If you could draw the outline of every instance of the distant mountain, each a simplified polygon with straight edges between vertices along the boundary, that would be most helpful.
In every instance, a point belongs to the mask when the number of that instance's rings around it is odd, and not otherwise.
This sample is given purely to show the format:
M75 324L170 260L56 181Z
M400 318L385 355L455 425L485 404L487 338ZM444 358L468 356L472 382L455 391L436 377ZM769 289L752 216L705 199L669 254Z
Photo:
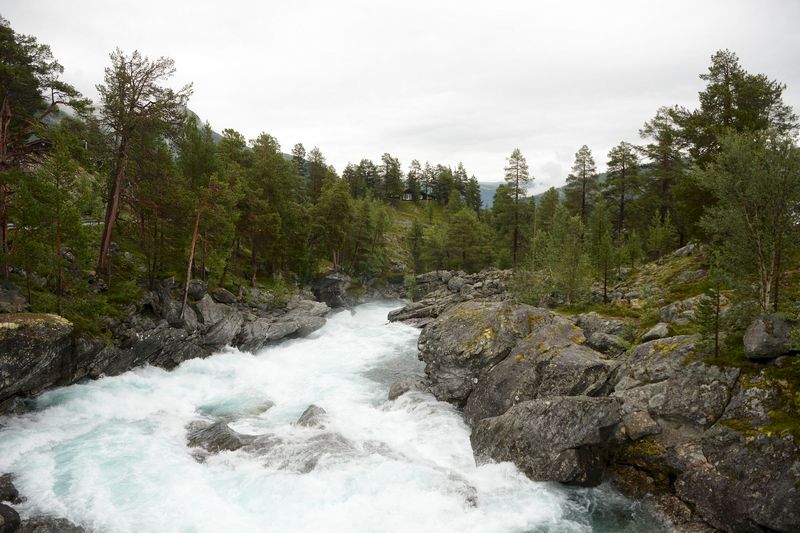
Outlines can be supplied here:
M482 203L484 208L487 209L491 208L493 205L493 200L495 192L498 186L504 182L479 182L480 187L480 191Z

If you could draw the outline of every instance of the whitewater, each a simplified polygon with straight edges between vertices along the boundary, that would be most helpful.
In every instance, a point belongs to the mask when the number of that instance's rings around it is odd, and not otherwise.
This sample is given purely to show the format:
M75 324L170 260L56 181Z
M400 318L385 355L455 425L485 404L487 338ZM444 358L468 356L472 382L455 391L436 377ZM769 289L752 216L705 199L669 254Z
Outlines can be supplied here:
M231 348L208 358L187 361L172 371L149 367L45 392L37 398L28 414L0 417L0 472L14 472L17 489L28 499L16 508L22 516L45 515L63 517L90 530L102 532L486 532L520 532L657 531L661 528L635 503L606 486L586 490L530 481L510 463L475 465L468 430L457 409L422 392L410 392L391 402L385 398L392 382L422 375L423 367L417 356L418 329L385 320L397 302L376 302L332 315L325 326L310 336L270 346L252 355ZM236 431L250 435L269 435L276 445L261 451L243 449L206 455L186 444L189 424L225 420ZM294 423L311 403L325 409L324 424L308 428Z

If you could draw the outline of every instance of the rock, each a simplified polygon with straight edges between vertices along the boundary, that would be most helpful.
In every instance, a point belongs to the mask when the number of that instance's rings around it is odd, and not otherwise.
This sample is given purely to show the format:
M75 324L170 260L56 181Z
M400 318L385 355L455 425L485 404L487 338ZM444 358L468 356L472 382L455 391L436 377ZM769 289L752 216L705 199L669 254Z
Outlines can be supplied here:
M203 337L203 344L207 346L216 347L221 347L232 344L244 322L244 318L240 312L237 311L229 313L219 320L207 331Z
M616 364L602 358L600 354L582 345L576 344L567 337L558 337L564 334L564 327L571 327L574 335L576 328L563 318L551 315L549 324L543 322L536 325L530 335L518 343L504 360L492 368L486 376L479 379L468 399L464 408L465 422L474 427L481 419L501 415L513 405L525 401L550 396L596 395L610 391L609 378Z
M617 374L618 380L612 395L622 400L622 408L625 415L642 411L647 413L655 420L666 420L683 424L683 430L701 431L715 423L723 413L730 399L732 390L739 375L739 369L707 365L700 360L696 360L696 336L681 336L651 341L638 346L625 356Z
M787 395L779 381L771 379L763 372L754 376L743 376L719 422L704 433L700 439L702 454L698 461L679 472L675 485L677 495L694 507L697 513L712 526L728 531L800 531L800 445L791 432L771 430L770 425L774 423L774 415L791 409L792 398Z
M199 300L207 294L208 290L207 284L203 280L193 279L189 281L188 288L188 296L194 300Z
M304 337L323 327L327 323L326 318L314 316L307 316L305 317L298 317L296 320L298 327L294 334L300 337Z
M426 364L425 370L431 385L431 392L441 400L463 405L482 373L506 357L519 338L526 336L530 329L528 311L536 311L528 306L518 306L510 302L493 302L469 301L458 304L428 324L420 335L418 343L421 358Z
M447 288L452 292L457 292L467 283L464 279L458 276L454 276L449 279L447 283Z
M496 461L513 461L530 479L542 481L554 481L582 485L596 485L602 478L610 436L621 418L618 400L611 398L595 398L583 396L554 396L520 403L512 407L503 415L482 420L472 433L471 440L476 458L480 459L488 457Z
M321 425L327 413L323 408L322 408L313 404L308 406L296 422L297 425L308 427Z
M748 327L744 335L745 354L748 359L755 360L771 359L789 352L790 348L790 332L794 324L773 314L758 316Z
M273 326L274 324L273 320L266 318L254 318L245 321L236 336L235 345L242 350L247 351L254 352L265 346L270 341L270 329L273 328L274 334L280 335L280 327L276 330ZM286 336L287 332L280 337ZM286 324L282 327L286 328Z
M17 531L20 525L20 518L17 512L12 508L4 504L0 504L0 533L13 533Z
M30 307L27 301L13 284L8 288L4 287L0 287L0 313L22 313L30 310Z
M351 278L345 274L338 272L332 272L324 276L313 281L311 285L312 290L317 300L323 302L332 308L345 307L348 303L347 291L351 288L352 282Z
M605 334L616 336L628 341L634 340L635 336L635 330L628 321L623 319L604 317L595 312L591 312L575 316L575 324L582 329L587 339L597 332Z
M701 245L698 243L690 243L674 251L671 255L675 257L686 257L695 255L701 251Z
M87 530L74 524L66 519L60 518L40 517L36 517L23 521L16 533L87 533Z
M237 297L227 290L221 287L217 287L210 292L211 296L215 302L223 304L233 305L237 302Z
M669 337L670 334L669 325L663 322L660 322L655 325L642 336L642 341L646 342L658 339Z
M13 483L14 476L10 474L5 474L0 477L0 502L18 503L19 493Z
M661 432L660 426L650 416L647 411L635 411L624 416L622 421L626 431L627 436L632 440L637 440L645 436L657 434Z
M696 296L672 303L661 308L659 314L662 322L678 324L679 325L685 325L696 320L696 310L698 306L707 296L701 294ZM727 299L723 296L721 299L721 305L724 310L728 305Z
M241 434L233 430L224 421L219 421L209 425L190 425L189 432L187 438L189 447L199 447L209 452L214 453L222 451L235 451L252 442L255 437Z
M31 395L36 394L51 386L62 383L67 375L72 374L73 364L73 343L71 335L74 329L72 323L57 315L43 314L0 314L0 402L19 394Z
M600 331L596 331L589 336L586 341L586 345L604 354L615 357L625 352L629 346L627 342L619 336L606 333Z
M197 315L199 319L207 328L212 326L221 320L227 315L233 312L232 308L224 304L216 303L210 295L204 294L194 306Z
M392 401L404 394L412 390L425 391L426 387L422 380L410 380L406 381L394 382L390 387L387 400Z

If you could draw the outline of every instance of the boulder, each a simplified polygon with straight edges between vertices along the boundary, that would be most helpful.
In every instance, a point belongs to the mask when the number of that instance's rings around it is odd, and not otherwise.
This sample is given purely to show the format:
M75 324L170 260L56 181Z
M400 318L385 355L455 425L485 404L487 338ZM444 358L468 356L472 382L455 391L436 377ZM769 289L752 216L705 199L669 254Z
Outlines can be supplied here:
M49 314L0 314L0 402L17 395L34 395L51 386L64 382L73 372L73 324L60 316Z
M772 359L791 351L790 342L790 333L795 324L774 314L768 314L757 317L748 327L744 335L745 354L748 359L757 360Z
M348 303L347 291L352 285L352 281L350 277L345 274L338 272L331 272L324 276L313 281L311 287L316 299L332 308L345 307Z
M517 403L549 396L596 395L609 390L608 381L616 365L588 347L570 342L567 337L557 341L560 327L551 325L541 325L512 349L509 356L491 369L486 376L479 379L468 399L464 408L465 422L474 427L481 419L500 415ZM564 319L555 315L550 318L556 324L572 326Z
M732 390L739 375L739 369L708 365L697 359L697 338L693 336L681 336L652 341L638 346L625 356L617 373L617 382L612 396L620 398L625 415L644 411L655 420L663 420L683 424L683 431L692 428L697 432L709 427L717 421L724 411L730 399Z
M207 284L203 280L193 279L189 281L188 288L188 296L194 300L199 300L207 294L208 290Z
M618 318L604 317L595 312L591 312L575 316L575 324L582 329L587 339L596 333L616 336L628 341L633 341L635 337L635 330L628 321Z
M482 420L472 433L471 440L475 455L478 460L489 458L496 461L513 461L530 479L542 481L554 481L582 485L596 485L601 481L607 457L607 451L614 428L622 420L618 401L609 397L563 396L554 396L518 403L502 415Z
M229 291L221 287L217 287L210 292L212 298L218 303L231 305L237 302L236 296Z
M634 441L650 435L654 435L660 433L661 429L657 422L653 420L647 411L635 411L625 415L622 421L627 437Z
M18 491L14 485L13 481L14 477L10 474L5 474L0 477L0 502L4 502L17 503L19 496Z
M244 321L244 317L237 310L226 315L214 323L210 329L206 331L202 341L204 345L211 347L221 347L232 344Z
M296 425L307 427L317 426L321 425L328 413L322 408L313 404L308 406L296 422Z
M188 446L193 447L198 447L212 453L216 453L222 451L235 451L252 442L255 437L241 434L233 430L223 421L218 421L209 425L203 424L190 425L189 432L187 436Z
M22 313L30 310L30 306L25 298L14 285L12 285L8 288L4 287L0 287L0 313Z
M413 390L422 391L426 391L427 389L423 380L406 380L393 383L390 387L387 399L391 401L396 399L402 395Z
M227 305L216 303L210 295L204 294L194 306L197 316L207 329L221 320L227 315L233 312L233 309Z
M35 517L23 521L16 533L87 533L86 529L82 528L63 518L41 517Z
M600 331L596 331L589 336L586 341L586 345L606 355L614 357L618 356L625 352L629 345L624 339L616 335L605 333Z
M697 462L679 473L675 485L677 495L694 507L697 513L709 524L726 531L760 532L765 531L800 532L800 444L791 432L771 429L776 417L790 409L792 400L779 382L768 378L763 370L759 375L743 377L720 421L702 435L700 442L703 454Z
M462 405L472 391L481 374L505 358L518 340L530 332L530 323L529 312L545 315L550 313L525 306L519 306L510 302L466 301L455 306L431 322L423 329L418 342L420 357L426 364L425 370L431 385L431 391L438 399Z
M658 339L669 337L670 333L669 324L662 322L655 325L642 336L642 341L646 342Z
M673 323L679 325L685 325L696 320L696 311L697 307L707 296L701 294L690 298L668 304L660 309L659 313L661 321L667 323ZM724 299L721 303L723 307L727 306L727 299Z
M20 525L20 518L17 512L9 506L0 503L0 533L13 533L17 532Z

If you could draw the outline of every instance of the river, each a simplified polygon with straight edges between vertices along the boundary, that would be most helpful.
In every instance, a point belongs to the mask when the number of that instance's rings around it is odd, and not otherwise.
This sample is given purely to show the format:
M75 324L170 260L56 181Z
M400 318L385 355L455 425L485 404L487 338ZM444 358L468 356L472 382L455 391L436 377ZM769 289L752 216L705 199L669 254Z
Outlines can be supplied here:
M469 431L455 408L424 393L410 392L393 401L385 400L391 382L423 373L416 349L418 329L385 320L397 303L379 301L333 315L325 326L308 337L268 347L254 355L230 349L205 359L189 360L170 372L150 367L45 392L37 398L33 412L0 419L0 472L15 472L17 488L28 500L16 508L21 515L44 514L64 517L91 530L106 532L512 532L654 531L658 528L638 505L605 486L584 490L529 480L510 463L475 466L469 440ZM222 418L242 434L273 435L278 444L261 453L242 450L202 456L187 444L187 425L200 420L210 421ZM294 423L311 403L327 410L323 427L302 427Z

